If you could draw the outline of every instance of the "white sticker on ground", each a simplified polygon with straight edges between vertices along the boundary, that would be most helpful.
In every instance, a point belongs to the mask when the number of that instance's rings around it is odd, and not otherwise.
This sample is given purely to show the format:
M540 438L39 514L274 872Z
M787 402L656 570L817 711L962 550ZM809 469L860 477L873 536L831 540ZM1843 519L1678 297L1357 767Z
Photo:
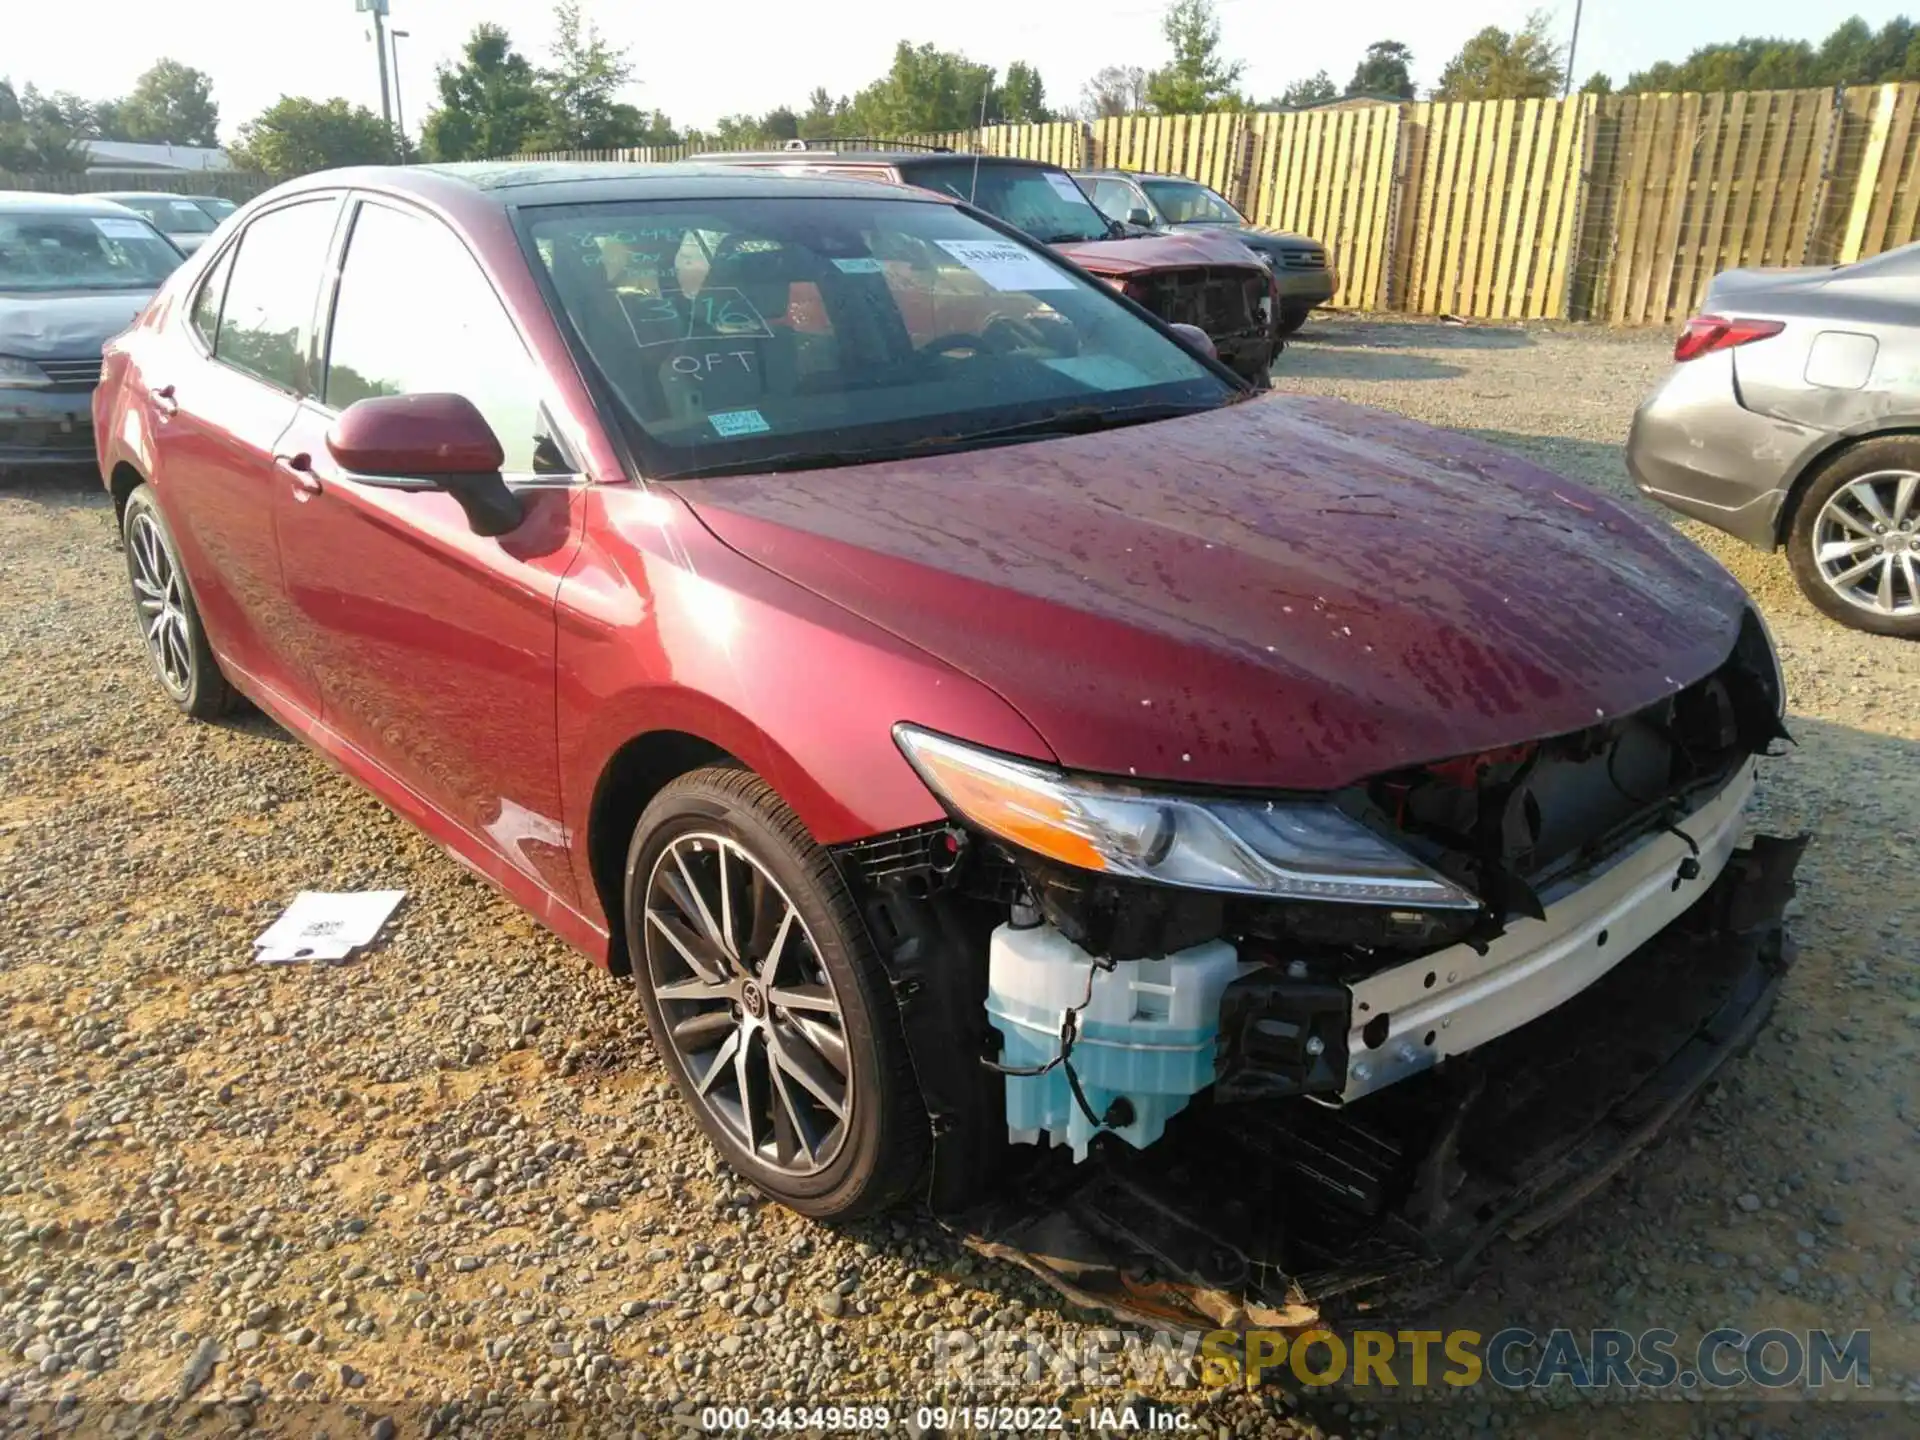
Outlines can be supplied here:
M940 247L995 288L1011 291L1027 291L1073 288L1072 278L1050 265L1038 255L1009 240L938 240Z
M371 943L405 894L402 890L350 893L300 892L278 919L255 940L256 958L261 963L340 960L361 946Z

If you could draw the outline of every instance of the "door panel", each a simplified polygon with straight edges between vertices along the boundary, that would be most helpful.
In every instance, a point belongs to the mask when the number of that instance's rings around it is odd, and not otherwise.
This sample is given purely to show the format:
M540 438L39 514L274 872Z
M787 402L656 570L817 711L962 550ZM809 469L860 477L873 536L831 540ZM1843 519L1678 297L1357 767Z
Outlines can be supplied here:
M579 544L579 490L541 416L542 380L489 283L460 241L438 221L363 201L353 221L333 306L323 400L302 406L280 448L307 470L276 488L276 517L287 596L307 642L328 726L464 831L569 904L576 898L560 805L555 734L555 594ZM324 438L336 410L371 395L463 393L479 407L499 435L526 511L523 523L502 538L476 537L457 503L443 492L386 488L352 476L330 457Z
M524 490L526 521L509 535L495 540L472 535L460 506L443 493L387 489L358 483L327 456L323 436L331 417L305 406L284 441L286 453L309 456L318 494L289 482L279 488L278 519L287 595L307 640L328 726L471 835L570 900L573 889L559 798L554 737L554 598L577 545L577 488L563 485Z
M188 328L175 331L143 371L153 418L153 482L180 544L208 634L223 659L299 708L317 713L318 695L300 658L297 629L285 596L275 533L276 451L295 414L307 378L305 358L325 255L337 215L337 200L328 197L267 212L251 222L235 249L211 268L192 304Z

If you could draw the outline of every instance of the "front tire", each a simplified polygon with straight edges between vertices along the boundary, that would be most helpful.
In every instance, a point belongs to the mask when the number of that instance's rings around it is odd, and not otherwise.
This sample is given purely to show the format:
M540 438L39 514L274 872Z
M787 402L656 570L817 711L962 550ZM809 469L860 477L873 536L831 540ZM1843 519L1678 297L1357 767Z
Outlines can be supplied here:
M1306 323L1311 313L1312 306L1282 305L1275 328L1275 336L1284 337L1289 336L1300 330Z
M1920 639L1920 440L1899 435L1868 440L1847 450L1816 474L1799 500L1785 541L1789 563L1802 592L1820 611L1852 628L1897 638Z
M228 713L234 706L235 692L219 667L206 634L171 532L149 486L142 484L131 491L122 518L123 547L140 629L149 661L168 699L183 713L194 719L214 720Z
M928 1122L910 1065L892 992L858 912L831 859L769 785L745 769L707 768L677 778L654 797L635 828L625 872L626 932L636 988L657 1048L701 1128L734 1168L767 1195L810 1217L844 1219L883 1210L906 1197L921 1178L929 1148Z

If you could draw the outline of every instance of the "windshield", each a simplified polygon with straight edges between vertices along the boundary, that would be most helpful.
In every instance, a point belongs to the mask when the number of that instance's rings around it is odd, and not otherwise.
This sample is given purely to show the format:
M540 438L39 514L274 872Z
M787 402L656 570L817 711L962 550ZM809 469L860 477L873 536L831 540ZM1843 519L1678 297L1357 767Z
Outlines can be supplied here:
M1144 188L1170 224L1208 223L1243 224L1245 219L1218 194L1207 187L1191 181L1149 181L1142 182Z
M1007 441L1019 434L1094 429L1218 406L1241 393L1104 289L1071 275L1043 251L1004 236L952 206L909 199L794 198L631 202L524 210L525 229L567 320L620 403L623 420L650 478L850 463Z
M236 204L230 200L218 197L195 197L195 202L217 222L232 214L237 208Z
M132 215L116 216L0 213L0 291L15 292L74 290L153 290L181 263L181 254L145 221Z
M217 223L191 199L154 197L110 198L142 215L167 234L210 234Z
M916 162L903 168L904 178L911 184L953 195L1048 244L1072 243L1109 238L1111 226L1067 172L1022 165L975 165L964 157L934 162Z

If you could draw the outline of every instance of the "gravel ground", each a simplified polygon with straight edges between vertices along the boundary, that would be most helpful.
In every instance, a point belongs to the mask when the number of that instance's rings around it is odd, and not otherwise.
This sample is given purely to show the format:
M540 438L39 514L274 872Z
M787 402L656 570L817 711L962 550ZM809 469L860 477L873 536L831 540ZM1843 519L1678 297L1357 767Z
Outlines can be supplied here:
M1056 1349L1097 1321L913 1216L829 1230L761 1202L717 1166L656 1065L625 983L599 973L265 720L192 726L166 708L134 641L107 501L86 481L14 479L0 494L0 1394L0 1426L178 1434L190 1425L288 1434L507 1433L534 1426L612 1434L689 1433L703 1403L1064 1402L1075 1410L1158 1397L1206 1433L1300 1435L1901 1433L1888 1405L1595 1407L1474 1393L1418 1407L1353 1397L1221 1396L1070 1368L1000 1385L939 1368L938 1336L1021 1331ZM1920 1026L1920 648L1842 630L1801 602L1781 563L1689 527L1759 598L1783 646L1799 748L1765 770L1760 818L1771 828L1813 830L1795 926L1803 951L1775 1026L1678 1138L1532 1248L1503 1251L1470 1293L1423 1324L1492 1331L1504 1325L1873 1329L1874 1398L1920 1395L1920 1184L1912 1057ZM1479 434L1602 487L1627 492L1618 450L1633 404L1665 369L1661 337L1318 321L1281 362L1282 385L1345 396ZM299 888L391 888L410 894L378 949L343 968L257 967L250 941Z

